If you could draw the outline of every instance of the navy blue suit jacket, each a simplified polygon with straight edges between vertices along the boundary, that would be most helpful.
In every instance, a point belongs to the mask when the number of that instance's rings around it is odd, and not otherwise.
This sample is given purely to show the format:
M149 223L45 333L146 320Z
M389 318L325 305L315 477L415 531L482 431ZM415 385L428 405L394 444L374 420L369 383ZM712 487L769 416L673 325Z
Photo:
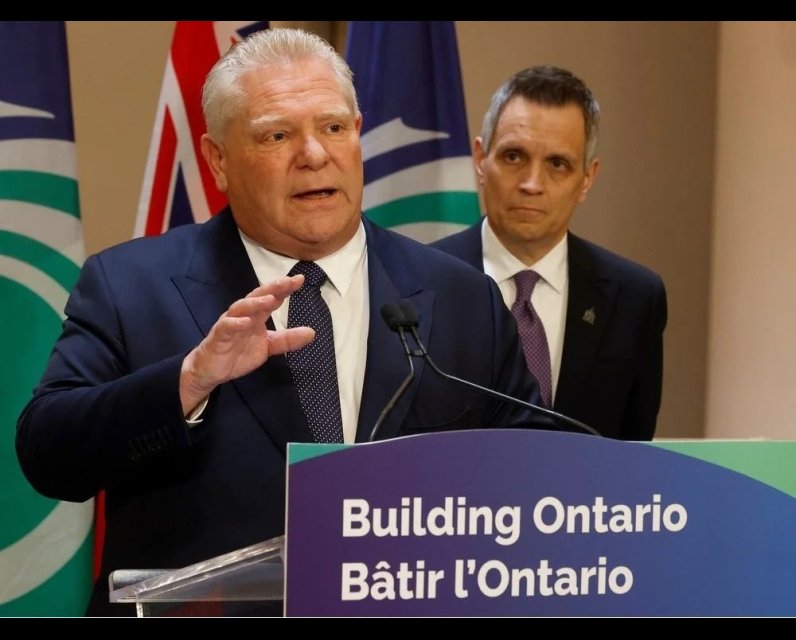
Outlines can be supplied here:
M88 258L66 307L67 320L34 396L19 418L16 447L23 471L36 489L50 497L81 502L106 489L106 534L102 570L90 613L115 614L122 605L107 605L107 574L118 568L177 568L284 533L285 455L288 441L313 441L284 356L274 356L254 372L215 389L200 425L188 430L182 414L178 389L181 362L231 304L259 285L229 210L203 224L182 226L159 237L133 240ZM379 309L387 302L411 300L421 315L420 332L440 369L537 404L538 390L521 357L516 327L493 281L459 261L366 221L370 307L366 368L356 441L366 441L379 414L408 371L400 341L383 323ZM385 423L379 438L450 429L529 426L533 419L526 411L461 389L435 375L422 361L416 361L417 377Z
M666 291L660 277L648 269L569 233L567 237L568 247L569 292L561 367L554 405L554 410L584 422L606 436L626 440L650 440L654 435L661 397L663 358L663 333L667 319ZM436 242L434 246L484 271L480 221L463 231Z

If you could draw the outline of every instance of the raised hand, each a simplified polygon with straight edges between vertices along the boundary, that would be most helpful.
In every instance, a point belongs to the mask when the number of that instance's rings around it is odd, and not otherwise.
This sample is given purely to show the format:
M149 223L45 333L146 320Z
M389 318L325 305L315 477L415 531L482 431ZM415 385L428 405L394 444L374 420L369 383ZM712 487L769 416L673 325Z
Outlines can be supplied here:
M316 334L310 327L298 327L274 331L267 330L266 323L272 312L282 304L284 299L303 285L304 275L297 275L292 277L284 277L274 282L257 287L244 298L234 302L213 326L207 336L184 358L180 378L180 395L183 411L185 415L212 392L218 385L245 375L264 364L270 356L301 348L311 341Z

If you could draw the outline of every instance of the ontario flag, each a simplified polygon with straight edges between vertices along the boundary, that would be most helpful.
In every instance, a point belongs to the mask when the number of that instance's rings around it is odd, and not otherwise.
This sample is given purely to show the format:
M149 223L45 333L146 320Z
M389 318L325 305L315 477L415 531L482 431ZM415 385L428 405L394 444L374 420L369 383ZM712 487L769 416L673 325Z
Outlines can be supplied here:
M201 88L210 69L232 44L254 32L269 27L267 22L193 21L177 21L169 56L166 65L135 226L134 237L157 235L171 228L188 223L206 221L225 207L227 203L224 195L217 191L209 169L201 156L200 139L205 130L201 106Z
M449 21L354 21L349 24L346 58L352 70L363 119L361 140L365 172L363 207L369 219L425 242L436 240L478 220L480 213L469 140L460 67L454 23Z

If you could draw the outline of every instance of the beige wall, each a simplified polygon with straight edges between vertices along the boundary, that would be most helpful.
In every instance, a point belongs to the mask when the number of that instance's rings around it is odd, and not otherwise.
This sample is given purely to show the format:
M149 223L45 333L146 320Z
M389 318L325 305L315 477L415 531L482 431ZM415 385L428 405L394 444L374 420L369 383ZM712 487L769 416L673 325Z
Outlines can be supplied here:
M699 436L703 432L710 225L712 207L717 23L549 22L458 22L457 28L470 133L476 135L490 96L503 79L521 67L548 62L568 67L588 82L604 109L600 150L602 169L595 187L576 217L574 231L647 265L664 276L669 296L670 315L666 336L664 398L659 424L659 436ZM72 23L67 24L81 195L87 251L91 252L131 237L159 91L174 23ZM321 25L321 33L339 38L343 30Z
M709 379L707 401L707 434L712 437L748 437L753 435L791 439L795 437L796 393L793 386L796 379L796 280L793 276L796 217L793 213L793 186L796 176L796 24L789 22L722 23L719 74L719 93L712 290L710 305Z
M87 254L131 238L166 60L173 30L173 22L73 22L67 22L67 32L81 208Z

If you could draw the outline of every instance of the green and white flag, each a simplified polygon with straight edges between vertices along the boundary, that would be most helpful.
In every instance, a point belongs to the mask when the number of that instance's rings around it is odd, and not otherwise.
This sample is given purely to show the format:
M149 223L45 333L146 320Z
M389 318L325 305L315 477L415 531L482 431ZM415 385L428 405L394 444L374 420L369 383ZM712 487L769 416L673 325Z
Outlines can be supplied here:
M370 220L425 242L431 242L474 223L480 216L473 164L471 156L454 22L447 21L352 21L349 26L346 58L354 74L354 82L363 116L362 145L365 174L363 208Z
M60 334L67 297L78 276L84 255L79 207L65 27L63 22L0 22L0 309L0 352L3 361L0 370L0 616L70 616L83 614L91 590L93 500L80 504L55 501L38 495L25 479L19 467L14 448L16 420L42 374L56 338Z

